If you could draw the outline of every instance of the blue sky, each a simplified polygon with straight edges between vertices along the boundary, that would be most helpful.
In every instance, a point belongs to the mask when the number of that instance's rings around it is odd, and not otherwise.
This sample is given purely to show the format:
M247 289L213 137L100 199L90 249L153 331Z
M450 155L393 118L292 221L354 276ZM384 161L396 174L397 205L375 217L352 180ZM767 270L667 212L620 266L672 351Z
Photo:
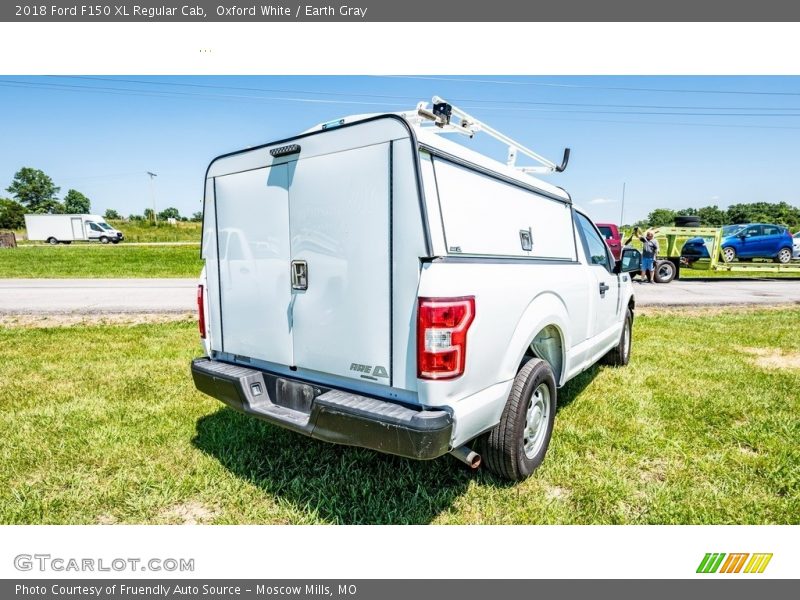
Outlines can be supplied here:
M203 176L208 162L219 154L279 139L342 115L410 109L419 101L438 94L557 163L565 146L573 148L568 171L546 179L565 188L596 220L619 222L622 187L626 183L624 222L639 220L656 207L676 208L757 201L800 203L800 77L643 77L639 76L531 77L471 76L377 77L196 76L186 77L127 76L25 77L0 75L0 197L22 165L43 169L61 188L61 197L72 187L90 197L94 213L113 207L123 214L140 213L151 204L147 171L156 172L155 191L158 210L174 205L186 216L200 209ZM479 138L460 141L503 160L506 152L495 142Z

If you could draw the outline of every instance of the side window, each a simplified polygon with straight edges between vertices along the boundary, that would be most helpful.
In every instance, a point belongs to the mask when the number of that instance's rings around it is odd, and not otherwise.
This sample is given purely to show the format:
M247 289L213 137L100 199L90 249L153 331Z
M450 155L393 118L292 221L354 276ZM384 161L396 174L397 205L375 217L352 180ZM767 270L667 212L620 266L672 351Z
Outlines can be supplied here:
M606 244L589 220L582 214L576 212L576 217L584 244L584 248L589 264L604 266L607 270L612 271L612 268Z
M89 223L91 229L94 231L100 232L104 231L99 226L92 222Z
M606 240L614 238L613 237L613 233L611 228L606 226L603 226L599 227L600 232L604 237Z
M762 227L759 225L755 225L757 226L753 226L746 228L745 233L746 237L752 237L762 235Z
M775 226L765 225L763 228L763 235L771 235L769 236L781 234L780 233L780 229L779 228Z

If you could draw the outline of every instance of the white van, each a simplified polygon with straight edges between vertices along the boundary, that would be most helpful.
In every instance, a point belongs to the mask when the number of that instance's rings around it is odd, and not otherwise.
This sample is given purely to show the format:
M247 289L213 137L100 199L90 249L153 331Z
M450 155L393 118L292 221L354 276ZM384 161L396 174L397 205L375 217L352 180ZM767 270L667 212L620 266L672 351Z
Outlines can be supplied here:
M292 138L221 156L210 163L206 174L202 250L205 265L198 290L199 326L207 355L191 362L195 387L238 410L314 438L419 459L433 459L449 452L476 468L483 461L495 474L517 480L526 477L542 462L552 433L558 387L600 360L621 366L629 362L634 301L629 271L638 269L639 253L631 247L617 264L590 218L574 207L566 191L441 137L440 132L457 126L439 116L431 123L407 113L350 117L320 126Z
M98 241L104 244L111 243L117 244L124 239L124 234L106 223L104 218L98 215L78 214L30 214L24 216L25 220L28 240L35 241L45 241L52 245L63 243L69 244L73 241Z

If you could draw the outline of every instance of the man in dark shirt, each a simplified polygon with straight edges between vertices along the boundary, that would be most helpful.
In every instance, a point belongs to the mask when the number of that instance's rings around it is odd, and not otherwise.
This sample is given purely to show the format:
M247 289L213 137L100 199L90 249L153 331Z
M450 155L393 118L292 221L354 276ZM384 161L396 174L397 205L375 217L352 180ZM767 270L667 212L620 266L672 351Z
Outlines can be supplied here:
M640 282L653 283L654 265L659 249L658 241L654 237L653 232L649 229L643 237L638 227L636 227L628 239L623 242L623 245L628 245L634 237L638 238L642 244L641 278Z

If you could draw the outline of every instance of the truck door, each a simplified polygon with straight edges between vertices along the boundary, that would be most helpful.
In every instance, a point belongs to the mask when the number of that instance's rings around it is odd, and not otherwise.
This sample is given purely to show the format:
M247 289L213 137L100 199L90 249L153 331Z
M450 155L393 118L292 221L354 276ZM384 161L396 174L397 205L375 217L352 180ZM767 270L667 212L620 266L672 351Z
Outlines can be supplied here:
M83 224L83 220L79 217L71 217L71 223L72 235L73 239L78 240L84 239Z
M598 231L588 218L576 211L575 215L588 267L595 279L594 289L590 293L590 304L593 308L594 326L590 328L590 336L598 339L598 344L603 345L616 330L619 323L619 314L620 288L619 277L613 271L614 264L606 244Z
M294 366L303 369L389 385L391 366L391 291L390 222L391 204L390 181L390 142L378 144L300 159L289 181L292 288L292 323L294 350Z
M221 308L223 351L282 365L293 365L293 346L289 315L292 297L289 280L289 241L288 164L278 165L217 177L214 181L219 260L219 288Z

